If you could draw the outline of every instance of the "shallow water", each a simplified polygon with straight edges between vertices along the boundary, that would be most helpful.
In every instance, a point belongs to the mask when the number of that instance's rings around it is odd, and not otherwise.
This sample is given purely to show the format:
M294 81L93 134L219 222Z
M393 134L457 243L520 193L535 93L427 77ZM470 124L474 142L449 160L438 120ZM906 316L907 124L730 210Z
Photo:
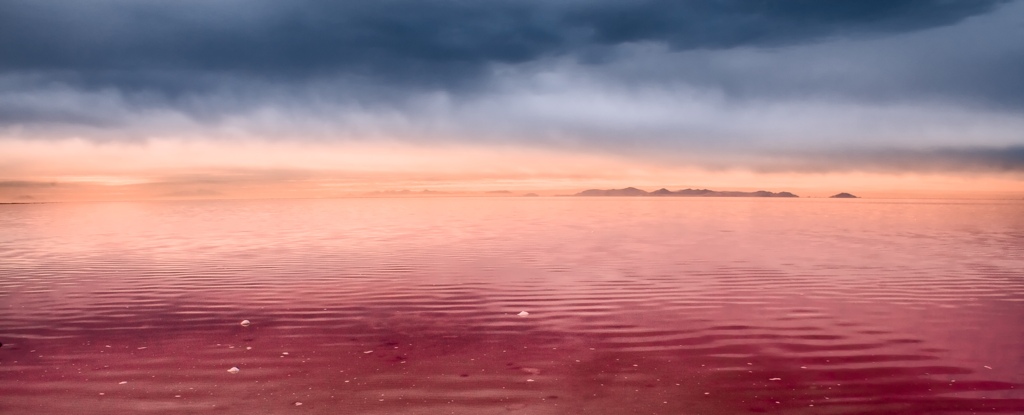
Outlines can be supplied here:
M0 414L218 413L403 414L913 414L1024 413L1024 203L1017 201L926 201L651 198L435 198L0 205Z

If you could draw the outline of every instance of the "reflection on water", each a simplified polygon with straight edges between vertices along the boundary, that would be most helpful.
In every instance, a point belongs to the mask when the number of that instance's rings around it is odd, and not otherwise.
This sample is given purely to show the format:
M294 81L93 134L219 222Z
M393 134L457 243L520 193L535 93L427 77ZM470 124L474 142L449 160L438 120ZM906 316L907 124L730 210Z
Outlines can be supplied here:
M1024 413L1024 237L1024 205L1020 202L710 199L447 198L18 205L0 205L0 414L216 413L413 414L730 414L739 413L912 414Z

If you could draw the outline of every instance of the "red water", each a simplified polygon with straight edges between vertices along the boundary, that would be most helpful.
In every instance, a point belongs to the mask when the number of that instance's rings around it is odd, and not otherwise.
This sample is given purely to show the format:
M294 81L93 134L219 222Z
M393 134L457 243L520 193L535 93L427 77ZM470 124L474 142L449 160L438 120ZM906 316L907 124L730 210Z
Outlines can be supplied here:
M923 414L1024 413L1024 202L889 201L801 199L444 198L1 205L0 216L0 414L256 414L269 413L324 414Z

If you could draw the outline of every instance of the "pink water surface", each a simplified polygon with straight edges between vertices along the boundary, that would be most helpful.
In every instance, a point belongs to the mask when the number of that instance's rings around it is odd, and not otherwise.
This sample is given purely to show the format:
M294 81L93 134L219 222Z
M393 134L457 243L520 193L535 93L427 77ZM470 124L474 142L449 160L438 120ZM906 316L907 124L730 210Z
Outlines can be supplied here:
M921 201L727 198L577 198L566 197L213 201L0 205L0 414L725 414L748 413L825 414L1024 414L1024 203L1017 201Z

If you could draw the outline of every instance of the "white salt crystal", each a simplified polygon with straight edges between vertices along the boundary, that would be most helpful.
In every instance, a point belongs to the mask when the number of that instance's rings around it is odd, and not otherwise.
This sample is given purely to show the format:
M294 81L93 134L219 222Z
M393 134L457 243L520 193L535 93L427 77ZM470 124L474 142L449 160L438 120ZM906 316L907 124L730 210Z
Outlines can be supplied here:
M240 372L240 369L236 367L233 367L227 370L227 371L232 374L236 374Z

